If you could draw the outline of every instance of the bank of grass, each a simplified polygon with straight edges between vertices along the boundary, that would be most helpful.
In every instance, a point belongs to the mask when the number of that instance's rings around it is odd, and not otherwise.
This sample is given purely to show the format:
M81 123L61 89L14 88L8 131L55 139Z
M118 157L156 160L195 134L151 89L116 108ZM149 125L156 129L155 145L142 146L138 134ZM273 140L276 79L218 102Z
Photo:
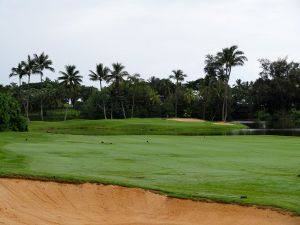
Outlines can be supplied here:
M200 199L210 199L218 201L271 206L295 212L300 215L300 178L296 176L300 175L300 137L252 136L189 136L127 135L103 136L48 134L46 133L31 132L27 133L1 133L0 140L0 176L26 176L41 177L66 181L85 181L126 186L131 186L160 191L178 197ZM240 198L247 195L246 199Z
M203 122L181 122L156 118L158 119L142 119L108 120L73 120L57 122L31 122L30 126L30 130L36 132L42 132L62 134L103 135L191 135L214 134L220 134L239 129L247 128L246 126L239 124L219 124L212 122L205 121Z

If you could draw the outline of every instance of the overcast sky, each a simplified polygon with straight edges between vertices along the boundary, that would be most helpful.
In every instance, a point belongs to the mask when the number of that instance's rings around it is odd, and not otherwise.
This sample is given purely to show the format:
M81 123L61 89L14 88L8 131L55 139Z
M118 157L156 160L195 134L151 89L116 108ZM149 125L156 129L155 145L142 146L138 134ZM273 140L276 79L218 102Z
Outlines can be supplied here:
M253 80L258 77L259 67L257 59L262 58L276 59L280 57L288 56L290 60L300 61L300 0L295 0L0 0L0 83L8 84L12 82L17 82L17 79L8 79L9 70L29 54L45 52L50 55L56 70L55 74L46 73L51 79L55 79L66 64L75 64L83 75L85 84L91 84L88 78L88 69L94 69L96 64L101 62L107 65L117 61L124 64L129 73L140 73L142 77L147 79L151 76L168 77L173 69L182 69L188 76L188 80L196 79L203 76L204 58L207 53L213 54L225 47L236 45L244 51L249 60L244 67L235 69L232 74L231 83L239 78L243 80Z

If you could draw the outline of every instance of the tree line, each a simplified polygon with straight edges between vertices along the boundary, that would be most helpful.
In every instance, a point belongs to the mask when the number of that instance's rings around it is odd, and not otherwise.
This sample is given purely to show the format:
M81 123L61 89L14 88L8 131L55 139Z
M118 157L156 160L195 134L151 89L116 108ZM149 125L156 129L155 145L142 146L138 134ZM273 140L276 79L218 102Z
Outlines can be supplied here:
M98 83L99 89L82 85L82 75L75 65L67 65L59 74L57 80L43 79L44 71L48 70L54 72L53 63L47 54L43 53L39 55L28 56L26 60L21 62L11 69L10 77L19 77L19 85L13 84L0 88L3 92L8 92L18 100L22 107L24 114L28 120L38 112L41 121L51 112L60 109L64 109L64 119L72 118L76 112L76 117L92 119L103 119L145 117L188 117L225 121L230 120L253 119L266 120L285 126L298 126L299 121L300 91L300 70L299 63L291 62L286 58L271 61L267 59L260 59L261 71L256 81L248 82L237 80L235 84L231 86L229 84L231 73L234 67L243 66L247 59L243 51L239 50L236 45L223 49L215 54L208 54L205 59L204 77L190 82L184 82L187 76L181 69L173 70L168 78L151 77L147 80L142 79L140 74L129 74L122 63L114 63L110 66L106 66L101 63L87 73L90 80ZM40 76L40 83L31 83L30 79L32 75Z

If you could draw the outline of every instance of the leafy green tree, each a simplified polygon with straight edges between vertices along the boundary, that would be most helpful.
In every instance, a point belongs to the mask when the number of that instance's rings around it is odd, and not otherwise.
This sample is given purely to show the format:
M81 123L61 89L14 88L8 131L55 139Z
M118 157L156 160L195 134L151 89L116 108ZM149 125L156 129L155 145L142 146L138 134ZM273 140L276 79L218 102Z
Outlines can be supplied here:
M188 106L188 107L185 111L185 117L191 117L192 111L192 103L196 100L198 95L197 91L193 90L194 89L187 88L184 93L184 100L187 102Z
M251 115L253 115L253 94L252 96L253 90L253 82L243 82L239 79L238 79L231 89L232 103L232 107L231 105L232 110L231 114L234 118L239 119L247 119L251 118Z
M107 81L110 73L110 69L107 67L103 66L103 64L101 63L96 65L96 70L95 72L91 70L90 71L90 75L89 73L90 80L95 81L99 81L100 87L100 93L102 90L102 82L105 81L103 82ZM103 110L104 118L107 119L106 110L106 104L104 100L103 101Z
M69 93L68 98L67 106L66 107L65 116L64 120L67 120L67 114L69 106L69 98L71 98L71 102L73 106L75 102L75 99L74 94L76 90L80 85L82 81L82 76L81 76L79 71L77 70L75 65L66 65L65 67L65 71L60 71L60 74L62 74L62 76L58 78L64 86L65 86Z
M40 102L40 110L41 120L43 120L43 114L44 116L43 107L43 99L45 95L44 95L42 91L43 81L44 70L48 70L52 72L55 72L54 68L52 67L53 63L52 60L49 59L49 56L44 53L40 54L41 55L34 54L34 58L36 70L36 73L40 74L41 85Z
M178 94L179 88L181 84L182 80L183 82L186 76L187 78L187 75L182 72L184 71L180 70L173 70L172 72L173 74L169 76L170 79L174 79L176 82L175 99L175 117L179 116L178 115Z
M26 119L21 116L21 111L19 105L19 104L14 98L9 95L1 93L0 94L0 131L10 130L17 131L27 131L28 129L27 123Z
M259 59L261 66L260 78L254 82L253 87L254 107L259 111L265 111L273 115L281 110L281 114L287 113L290 109L294 107L298 108L300 100L300 68L299 63L292 62L288 62L286 58L280 58L274 61L271 61L267 59Z
M174 92L176 88L176 85L173 84L170 80L171 79L162 79L152 76L148 81L149 85L156 91L159 93L162 98L166 98Z

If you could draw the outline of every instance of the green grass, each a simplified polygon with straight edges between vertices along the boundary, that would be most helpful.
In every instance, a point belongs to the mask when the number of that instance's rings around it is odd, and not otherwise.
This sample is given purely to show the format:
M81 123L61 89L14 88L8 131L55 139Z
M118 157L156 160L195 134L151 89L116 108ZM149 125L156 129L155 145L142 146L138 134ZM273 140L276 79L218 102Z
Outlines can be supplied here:
M187 198L201 199L205 198L225 202L232 202L246 204L255 204L276 207L295 212L300 214L300 178L297 177L300 172L300 137L252 136L193 136L156 136L134 135L98 136L38 133L34 132L24 133L7 133L0 133L0 175L5 176L18 175L54 178L69 181L87 181L132 186L161 191L172 196ZM32 129L39 130L43 123L35 123ZM71 125L78 122L71 121L65 124ZM239 199L243 195L247 195L248 199ZM88 126L88 121L84 121L83 126ZM78 134L80 129L73 131Z
M238 129L246 128L246 126L239 124L233 124L222 125L211 122L180 122L163 119L127 119L125 120L74 120L58 122L31 122L30 126L30 130L33 131L53 133L66 134L99 135L174 135L188 135L211 134L219 134Z

